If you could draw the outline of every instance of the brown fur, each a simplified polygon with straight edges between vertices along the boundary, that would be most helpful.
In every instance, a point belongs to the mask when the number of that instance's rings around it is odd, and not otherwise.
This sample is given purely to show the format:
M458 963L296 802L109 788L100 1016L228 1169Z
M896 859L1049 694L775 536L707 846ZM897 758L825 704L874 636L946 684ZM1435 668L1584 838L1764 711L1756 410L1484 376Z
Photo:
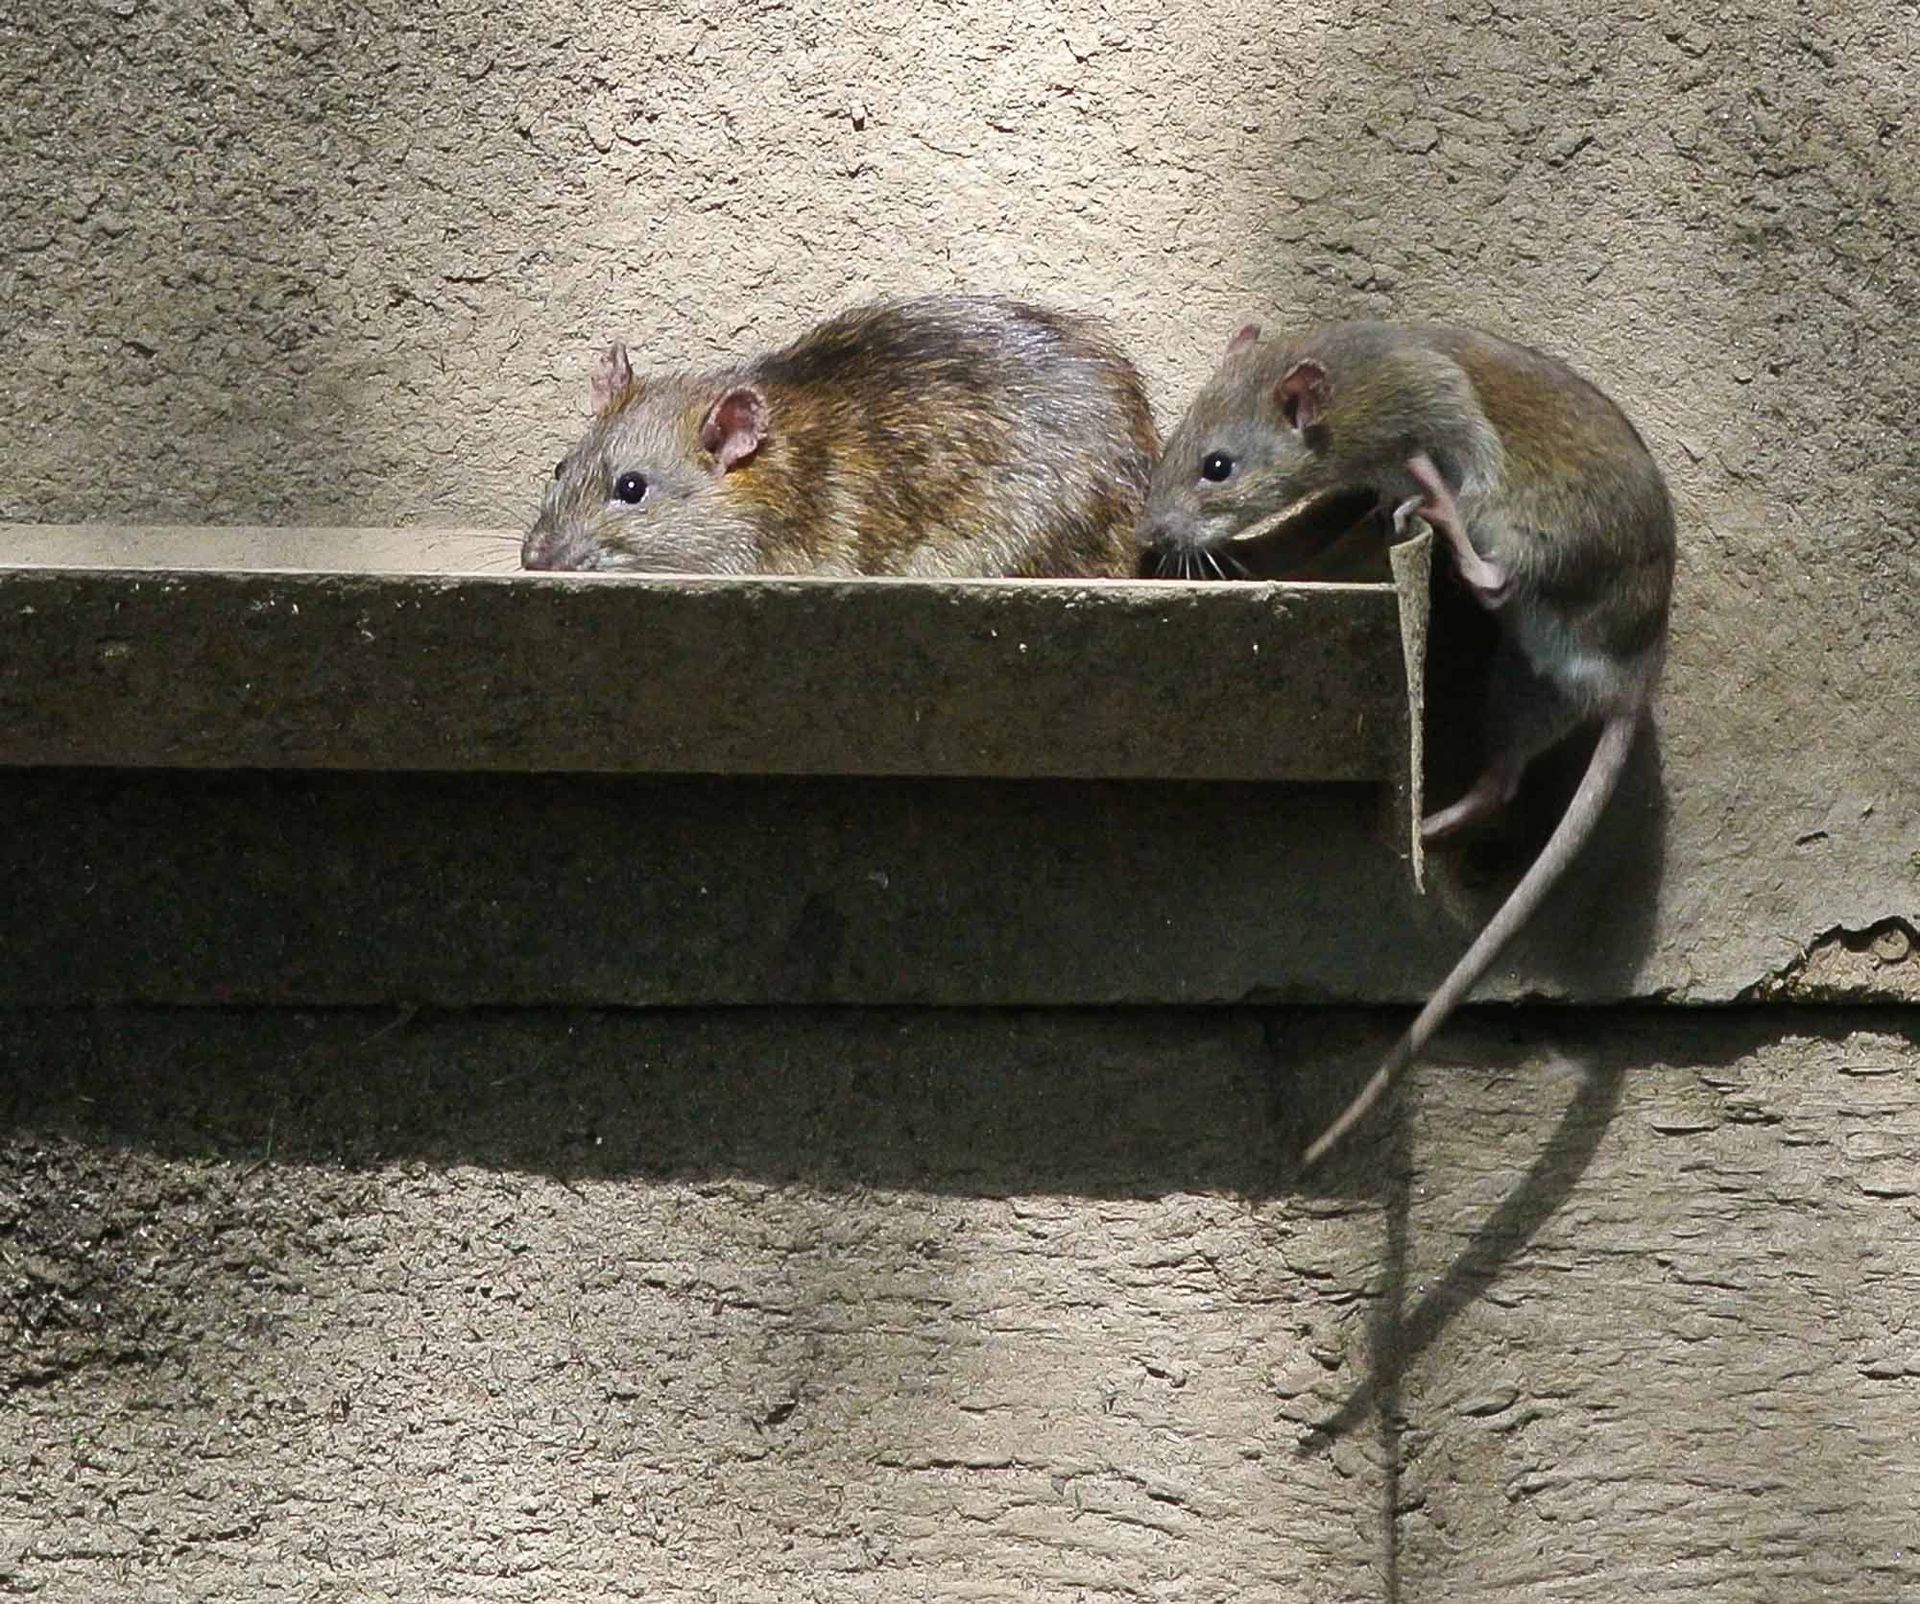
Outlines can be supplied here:
M1139 376L1094 323L1084 318L988 297L954 296L881 303L837 316L780 351L723 373L643 376L610 387L604 411L560 466L522 553L526 566L642 571L1037 577L1118 576L1135 569L1131 538L1159 441ZM744 387L765 400L766 434L744 459L724 466L701 439L702 421L721 397ZM647 500L626 506L612 489L630 471L646 476Z
M1532 758L1585 722L1602 725L1593 756L1556 832L1360 1094L1305 1156L1314 1163L1352 1129L1480 980L1583 848L1621 776L1661 672L1675 559L1674 516L1664 480L1631 422L1599 389L1550 356L1479 331L1426 324L1350 323L1267 342L1244 330L1166 444L1142 523L1142 542L1163 552L1158 566L1191 574L1235 566L1234 534L1332 492L1370 492L1384 512L1404 508L1454 536L1446 545L1460 575L1501 621L1492 718L1499 747L1468 797L1422 823L1431 841L1467 827L1503 804ZM1208 463L1232 463L1227 478L1209 479Z

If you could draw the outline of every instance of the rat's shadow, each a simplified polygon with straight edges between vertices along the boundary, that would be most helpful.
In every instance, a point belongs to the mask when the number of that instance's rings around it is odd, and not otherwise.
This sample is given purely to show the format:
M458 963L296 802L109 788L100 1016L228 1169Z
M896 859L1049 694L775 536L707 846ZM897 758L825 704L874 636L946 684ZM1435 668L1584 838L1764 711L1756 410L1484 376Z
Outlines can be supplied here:
M1563 1205L1585 1173L1620 1103L1624 1070L1614 1064L1588 1070L1552 1135L1518 1184L1474 1233L1435 1289L1409 1312L1407 1303L1411 1155L1405 1126L1395 1117L1389 1135L1337 1157L1329 1175L1342 1191L1359 1179L1361 1165L1386 1178L1386 1282L1370 1331L1372 1372L1305 1441L1301 1453L1314 1452L1376 1414L1388 1467L1396 1467L1400 1382L1410 1366ZM1647 727L1587 849L1514 945L1528 972L1604 994L1626 988L1650 945L1664 860L1666 809L1656 731ZM1456 954L1499 905L1557 825L1591 755L1597 732L1588 732L1536 760L1505 817L1462 847L1429 856L1429 874L1436 900L1459 928ZM1426 729L1428 807L1453 799L1471 782L1486 748L1487 686L1498 626L1444 568L1434 586ZM1341 1107L1371 1063L1316 1088L1302 1123L1317 1134Z
M1644 723L1620 782L1586 847L1499 964L1518 958L1532 983L1553 989L1565 984L1601 996L1628 991L1652 941L1665 862L1667 810L1657 724ZM1430 891L1454 930L1455 956L1498 907L1557 826L1588 764L1599 730L1589 727L1561 743L1532 763L1517 796L1499 818L1456 845L1430 851L1427 860ZM1485 712L1498 621L1468 597L1446 563L1437 566L1427 673L1425 804L1430 811L1465 792L1490 744Z
M1377 1408L1382 1431L1391 1434L1399 1414L1400 1381L1414 1361L1438 1339L1450 1323L1499 1277L1500 1272L1565 1203L1588 1168L1617 1111L1626 1073L1618 1062L1601 1067L1584 1066L1578 1092L1564 1110L1550 1138L1516 1186L1473 1234L1433 1290L1409 1311L1405 1305L1409 1274L1411 1152L1404 1124L1396 1123L1382 1151L1359 1150L1335 1169L1350 1171L1355 1164L1377 1166L1387 1177L1385 1282L1370 1330L1371 1372L1329 1417L1319 1422L1298 1451L1311 1454L1347 1433Z

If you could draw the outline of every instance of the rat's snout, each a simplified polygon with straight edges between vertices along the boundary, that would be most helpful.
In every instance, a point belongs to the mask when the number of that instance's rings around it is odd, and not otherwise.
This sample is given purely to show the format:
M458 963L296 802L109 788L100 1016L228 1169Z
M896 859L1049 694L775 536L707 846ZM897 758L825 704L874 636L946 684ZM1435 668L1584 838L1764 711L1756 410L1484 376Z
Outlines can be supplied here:
M1181 573L1186 565L1185 552L1192 542L1191 533L1178 518L1169 517L1163 512L1150 511L1142 516L1135 529L1135 544L1140 556L1140 572L1147 576L1172 576Z
M554 571L574 566L567 560L566 543L560 531L539 522L522 540L521 567L530 571Z
M1143 577L1181 577L1188 569L1193 561L1184 543L1170 529L1163 527L1150 531L1143 530L1139 550L1139 571Z
M1179 508L1163 503L1157 506L1150 504L1142 510L1135 525L1134 540L1137 548L1152 553L1171 550L1188 542L1190 534Z

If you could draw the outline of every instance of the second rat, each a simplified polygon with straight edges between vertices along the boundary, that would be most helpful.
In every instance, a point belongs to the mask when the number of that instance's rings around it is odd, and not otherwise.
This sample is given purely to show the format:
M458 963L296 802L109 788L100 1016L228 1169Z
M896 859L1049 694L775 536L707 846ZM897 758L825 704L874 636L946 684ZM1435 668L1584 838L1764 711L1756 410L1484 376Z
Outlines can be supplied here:
M995 297L932 296L874 304L838 315L778 352L715 373L636 373L622 345L605 350L591 381L592 426L557 466L521 555L525 568L679 573L1107 577L1134 572L1132 536L1159 441L1139 374L1090 320Z
M1245 326L1165 447L1140 531L1150 552L1230 554L1236 533L1334 496L1369 490L1403 535L1418 518L1439 533L1466 588L1501 621L1489 712L1496 750L1464 798L1421 821L1425 840L1442 840L1503 808L1533 758L1583 724L1599 721L1600 737L1576 792L1547 844L1357 1097L1305 1154L1313 1164L1358 1122L1476 984L1579 853L1618 783L1663 666L1675 556L1674 516L1664 480L1635 427L1611 400L1559 360L1487 333L1443 325L1372 322L1335 325L1269 341Z

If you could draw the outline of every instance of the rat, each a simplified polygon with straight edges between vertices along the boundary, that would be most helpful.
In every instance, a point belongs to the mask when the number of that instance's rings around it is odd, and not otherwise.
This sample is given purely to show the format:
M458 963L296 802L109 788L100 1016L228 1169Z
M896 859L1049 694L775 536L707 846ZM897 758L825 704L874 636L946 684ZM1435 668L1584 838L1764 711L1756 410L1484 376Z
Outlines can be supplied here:
M1463 798L1421 820L1423 842L1440 843L1495 815L1512 799L1532 758L1596 720L1600 735L1576 791L1547 843L1357 1096L1304 1155L1313 1166L1363 1118L1483 976L1583 848L1621 777L1663 669L1676 552L1674 511L1664 478L1634 424L1593 384L1553 357L1486 332L1448 325L1365 322L1332 325L1270 341L1251 323L1234 335L1221 364L1165 443L1139 536L1163 570L1233 567L1236 535L1260 535L1362 488L1404 539L1423 521L1439 535L1464 586L1499 622L1488 709L1494 753Z
M894 575L953 577L1130 577L1137 566L1131 539L1160 441L1139 373L1092 319L991 296L951 295L883 301L838 314L779 351L715 372L638 374L620 343L601 352L590 385L593 423L555 468L538 516L522 545L523 568L668 573Z

